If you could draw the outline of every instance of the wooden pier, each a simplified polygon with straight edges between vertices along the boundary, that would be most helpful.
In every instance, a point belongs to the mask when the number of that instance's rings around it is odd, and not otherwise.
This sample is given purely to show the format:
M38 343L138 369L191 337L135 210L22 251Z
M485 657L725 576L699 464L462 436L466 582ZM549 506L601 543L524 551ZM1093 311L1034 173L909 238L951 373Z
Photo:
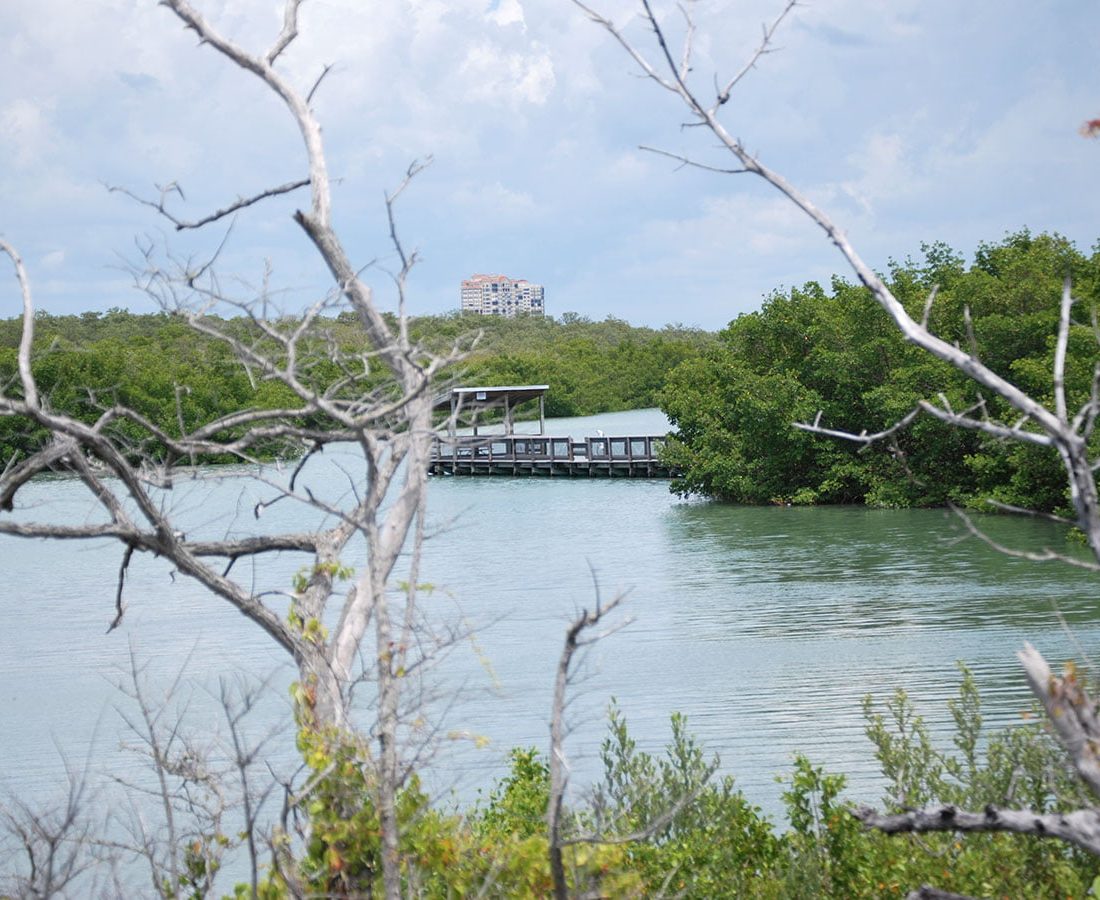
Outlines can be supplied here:
M548 385L457 387L435 399L435 409L449 410L448 431L435 438L428 470L435 475L476 475L667 478L675 474L659 457L666 438L662 435L616 436L599 435L576 440L569 436L549 436L545 434L544 396ZM539 434L516 434L514 428L514 414L519 406L536 403L538 411ZM502 433L479 434L479 418L492 409L503 413ZM471 429L473 434L457 434L459 426Z
M438 475L476 475L667 478L675 474L660 459L660 450L665 440L664 436L601 436L575 440L570 437L502 434L474 436L437 436L433 448L429 472Z

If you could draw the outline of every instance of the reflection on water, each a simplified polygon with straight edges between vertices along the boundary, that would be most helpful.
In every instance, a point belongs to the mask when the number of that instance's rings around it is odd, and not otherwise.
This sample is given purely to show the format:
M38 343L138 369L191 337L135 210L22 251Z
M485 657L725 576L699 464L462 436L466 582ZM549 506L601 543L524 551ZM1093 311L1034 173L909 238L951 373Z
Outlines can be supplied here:
M440 698L432 707L450 730L491 739L486 750L460 740L441 747L431 766L433 784L468 798L497 773L508 746L546 743L551 684L565 624L596 595L628 591L632 625L592 649L571 710L570 755L577 783L595 775L607 701L616 697L643 749L663 747L669 712L678 709L754 801L775 812L779 792L773 777L787 771L795 750L852 777L852 794L873 801L878 791L871 747L862 735L861 696L884 697L904 685L943 739L949 717L943 702L957 690L956 659L972 666L986 701L990 725L1013 723L1029 702L1013 653L1028 639L1056 661L1074 654L1059 613L1085 648L1097 644L1096 582L1084 572L1004 558L967 535L956 520L940 511L736 507L678 500L661 480L438 478L430 491L431 532L422 577L438 588L423 600L428 618L475 628L476 639L461 642L436 668ZM60 780L56 743L78 761L89 748L96 767L118 766L118 732L109 682L133 640L155 674L167 679L190 653L195 676L231 670L268 674L281 660L263 636L225 604L212 600L153 560L135 561L126 590L131 604L123 629L106 636L119 560L118 549L0 540L8 577L0 636L0 748L6 786L32 792ZM247 520L262 491L243 477L179 492L196 529L222 534ZM983 520L1006 544L1065 547L1063 534L1045 522L1000 518ZM663 422L651 413L557 423L556 431L663 431ZM301 560L286 558L253 574L259 587L286 587ZM70 481L36 484L39 497L78 515ZM335 496L348 485L343 471L313 471L318 490ZM288 716L284 689L292 674L281 669L269 717ZM295 512L276 506L271 515L293 521Z
M755 801L775 810L774 776L785 771L796 750L852 776L854 793L873 799L877 785L870 746L863 736L860 700L867 692L883 698L904 685L943 737L949 718L944 702L957 690L956 660L966 661L979 677L992 727L1016 721L1029 703L1013 654L1027 638L1059 660L1071 651L1056 617L1059 610L1086 646L1094 639L1095 582L1082 572L1003 558L964 533L956 520L940 511L756 508L677 502L660 483L512 482L493 487L484 505L470 498L464 524L429 553L475 614L504 609L506 617L484 637L504 687L495 704L485 706L490 735L506 728L522 742L544 742L548 681L563 623L571 610L592 601L585 565L592 561L604 591L629 589L633 625L598 649L594 676L587 686L575 762L585 773L600 734L599 705L614 694L646 747L658 750L666 734L667 713L679 709ZM1064 538L1043 522L991 519L1002 540L1026 547ZM435 509L460 504L484 486L455 482L436 494ZM478 558L475 548L502 548L500 565L463 570L457 560ZM541 526L529 532L515 525L524 518Z
M710 741L728 759L759 758L762 743L788 753L800 748L832 767L851 772L857 792L872 792L873 764L859 714L859 698L866 693L882 696L903 685L943 734L949 719L944 703L956 690L955 660L965 661L975 671L986 702L986 722L993 728L1016 721L1029 702L1013 653L1028 639L1060 660L1072 651L1058 621L1059 613L1072 624L1076 639L1087 646L1095 642L1096 584L1090 576L1068 568L1007 559L967 535L955 518L939 511L894 511L851 508L797 509L754 509L682 504L665 515L671 542L684 550L678 561L684 599L674 630L695 648L696 677L703 683L698 706L706 719L720 719L722 703L734 711L746 730L716 728ZM1065 537L1044 523L997 518L982 521L1011 545L1034 548Z

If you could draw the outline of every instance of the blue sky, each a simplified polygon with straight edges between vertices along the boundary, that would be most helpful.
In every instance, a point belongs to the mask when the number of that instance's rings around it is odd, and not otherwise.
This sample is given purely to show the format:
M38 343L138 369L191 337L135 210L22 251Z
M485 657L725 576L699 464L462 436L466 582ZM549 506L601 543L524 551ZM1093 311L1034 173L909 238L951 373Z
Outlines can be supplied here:
M636 148L642 143L720 163L705 133L679 127L685 117L677 102L637 75L622 52L566 0L310 0L302 10L303 35L284 59L287 71L308 84L326 63L334 65L316 100L328 143L337 218L347 246L392 305L384 271L394 260L387 242L382 197L414 158L435 157L398 209L402 235L424 258L412 282L411 307L418 313L455 309L460 279L476 272L501 272L545 284L548 310L659 326L673 321L713 328L758 305L769 292L844 270L824 237L761 182L682 169ZM872 266L919 253L921 241L943 240L966 253L1019 227L1062 232L1087 250L1100 236L1100 144L1077 134L1083 120L1100 116L1100 5L1076 0L815 0L797 9L777 38L780 51L767 57L724 109L728 128L834 216ZM233 199L304 175L304 164L292 121L260 84L201 46L152 0L4 0L0 12L0 232L24 254L40 307L57 314L113 307L152 310L125 269L138 241L152 239L179 255L201 252L224 237L220 230L179 241L154 214L103 187L114 183L152 196L155 184L182 184L181 216L200 215ZM282 199L239 215L221 264L242 298L259 283L269 260L283 303L292 308L325 288L323 275L290 217L295 201ZM781 2L699 0L694 76L703 87L742 64ZM280 27L276 0L194 0L207 16L246 47L265 48ZM631 0L592 0L644 43ZM0 283L4 316L18 313L17 297L10 281ZM656 0L675 24L674 8Z

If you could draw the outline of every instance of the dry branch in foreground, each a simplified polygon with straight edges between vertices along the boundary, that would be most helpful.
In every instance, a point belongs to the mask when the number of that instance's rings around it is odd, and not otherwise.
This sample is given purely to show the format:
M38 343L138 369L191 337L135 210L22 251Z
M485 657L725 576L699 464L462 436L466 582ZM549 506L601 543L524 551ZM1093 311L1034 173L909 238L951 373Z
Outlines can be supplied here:
M622 28L582 0L573 2L624 49L646 77L664 91L679 98L691 117L686 126L703 129L734 159L729 168L699 163L685 155L657 151L684 164L726 174L746 174L761 177L820 228L908 341L967 376L981 392L998 397L1016 413L1015 422L994 421L983 398L967 410L955 411L942 395L937 403L926 400L891 427L875 432L850 433L831 430L818 419L795 426L811 432L867 444L891 438L923 412L956 427L976 430L995 438L1048 447L1058 453L1064 467L1076 525L1084 535L1095 562L1075 563L1100 570L1100 506L1095 477L1100 458L1090 454L1100 407L1100 365L1095 366L1090 398L1072 414L1067 405L1064 379L1073 297L1068 278L1063 287L1051 379L1052 409L988 367L979 358L972 339L968 350L937 337L927 326L935 291L927 299L921 321L916 321L878 275L867 264L834 221L782 175L764 164L720 119L733 89L773 47L775 32L796 5L796 0L787 1L771 24L765 26L759 47L731 79L698 80L692 62L696 30L689 5L679 7L684 23L680 52L674 52L669 31L649 0L639 0L639 14L654 42L649 52L628 38ZM1056 837L1100 855L1100 813L1095 806L1063 814L1042 814L1027 810L1003 810L992 807L976 813L943 806L885 816L864 807L856 815L868 825L888 831L1000 831ZM1073 670L1055 677L1040 654L1029 644L1019 655L1030 685L1083 782L1100 798L1100 738L1095 705ZM952 896L925 886L917 896ZM1050 552L1042 558L1059 558Z

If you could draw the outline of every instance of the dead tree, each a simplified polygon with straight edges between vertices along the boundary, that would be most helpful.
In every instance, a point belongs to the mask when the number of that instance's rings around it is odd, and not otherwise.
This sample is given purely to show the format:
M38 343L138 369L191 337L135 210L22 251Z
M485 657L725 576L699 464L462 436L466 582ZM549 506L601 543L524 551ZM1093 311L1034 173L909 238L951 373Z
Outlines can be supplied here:
M1064 284L1052 374L1052 409L983 364L976 354L939 338L927 327L935 292L927 298L920 322L911 316L882 279L870 268L834 221L785 178L746 149L721 118L732 91L773 48L773 35L797 4L795 0L786 1L777 17L763 28L763 39L750 58L727 79L693 72L692 55L695 27L689 7L678 6L683 18L681 46L674 49L672 35L649 0L639 0L639 17L652 35L653 47L647 50L634 43L611 20L580 0L573 1L588 17L612 36L651 82L682 101L690 117L687 125L710 135L732 157L733 165L725 169L696 161L686 156L647 148L684 164L726 174L747 174L762 178L821 228L856 275L908 341L966 375L979 390L979 401L968 410L954 410L945 398L924 401L898 423L875 434L851 434L828 429L818 420L796 426L808 431L865 443L889 438L920 414L930 415L953 426L981 432L995 438L1052 448L1064 465L1076 526L1085 535L1093 560L1082 561L1051 552L1023 555L1038 559L1062 559L1100 572L1100 511L1095 474L1100 462L1090 451L1100 407L1100 363L1095 366L1089 399L1077 410L1068 409L1064 375L1073 301L1070 283ZM1040 814L1027 810L1001 810L990 807L976 813L944 807L885 816L865 808L857 813L865 823L889 831L1003 831L1057 837L1100 855L1100 809L1092 807L1065 814ZM1100 800L1100 728L1095 705L1073 672L1057 678L1037 651L1029 645L1019 653L1030 687L1042 704L1078 775ZM1012 422L994 419L983 396L997 397L1016 413ZM989 540L965 520L977 536Z
M183 681L191 660L185 661L162 692L155 689L131 647L128 667L117 686L125 699L117 709L126 727L120 748L137 758L138 765L111 776L113 783L124 791L121 801L107 802L107 825L89 843L123 866L126 874L144 869L152 895L164 898L218 896L215 881L230 853L240 846L249 864L251 896L258 896L261 867L261 847L275 839L262 820L264 807L276 787L269 758L264 759L272 740L286 726L278 722L257 736L249 734L245 722L270 687L269 683L221 676L215 701L226 723L227 735L195 734L194 694Z
M565 900L569 896L562 848L577 840L567 840L563 828L564 799L569 780L568 764L564 744L566 733L565 717L568 689L575 675L574 662L577 652L624 626L627 622L621 622L595 635L586 636L587 632L605 622L608 615L614 612L625 599L624 595L616 595L608 604L601 603L599 587L596 583L595 607L592 611L584 610L569 624L556 670L550 724L549 791L546 817L549 840L549 857L555 900Z
M460 354L432 355L410 341L406 317L406 281L417 256L404 250L393 226L395 200L421 167L415 163L386 203L399 270L393 274L398 304L396 323L388 322L333 226L333 200L320 124L311 105L316 86L295 86L280 68L281 57L297 36L300 0L285 0L282 28L266 51L250 52L220 33L188 0L161 2L205 46L258 80L282 102L303 143L305 177L237 199L215 212L187 220L169 211L170 189L149 204L179 229L212 227L272 196L307 189L308 201L292 216L332 277L318 300L294 318L275 317L264 291L244 300L229 296L217 274L217 250L206 260L158 263L152 248L145 248L138 278L147 292L201 333L227 345L253 379L277 382L294 399L281 409L243 409L196 426L167 431L134 409L112 403L90 424L53 409L35 380L34 310L30 281L14 245L0 240L0 252L12 261L24 311L16 380L0 393L0 415L49 432L49 443L35 453L0 466L0 512L19 511L20 491L36 474L63 469L79 479L100 515L92 524L72 524L23 516L0 518L0 534L61 540L116 540L121 554L114 626L123 618L125 573L135 553L159 557L249 618L292 658L299 672L298 713L303 725L320 730L348 728L352 685L362 677L372 681L374 759L386 895L397 897L400 882L395 798L404 773L399 754L402 678L415 667L413 631L418 627L417 574L433 428L433 378ZM228 534L221 540L192 540L178 525L170 491L179 469L214 454L257 465L254 475L269 498L255 507L255 519L272 503L301 504L326 520L320 527L289 533ZM337 442L354 448L358 458L344 505L327 502L312 492L303 471L305 461ZM262 564L280 554L301 555L303 578L281 598L258 594L238 563ZM349 310L363 329L362 347L339 347L325 331L326 316ZM291 478L281 478L259 465L274 445L299 456ZM335 380L321 381L311 369L321 359L341 373ZM347 568L350 556L367 561L356 570ZM235 315L234 326L214 314Z
M567 827L565 800L570 781L569 763L565 745L568 729L566 721L570 690L578 679L578 660L588 648L630 624L631 619L620 619L608 625L609 619L626 599L626 594L617 594L607 603L603 602L598 582L593 572L595 601L593 610L584 609L569 623L556 670L550 720L550 738L548 800L546 814L550 868L555 900L564 900L570 896L565 860L565 849L580 845L605 846L638 843L651 840L671 825L679 814L698 798L718 766L717 757L700 773L698 783L687 788L678 796L667 797L668 805L661 809L647 810L645 820L640 824L627 825L620 816L604 816L605 799L602 788L595 790L591 807L596 814L586 828ZM576 884L575 889L581 897L600 896L599 884Z
M22 874L0 877L0 896L18 898L47 898L59 896L73 896L89 872L93 872L98 861L93 853L92 840L98 825L90 819L86 773L67 768L68 783L64 798L57 802L34 807L15 798L0 801L0 838L0 859L10 855L16 864L13 869L22 868Z

